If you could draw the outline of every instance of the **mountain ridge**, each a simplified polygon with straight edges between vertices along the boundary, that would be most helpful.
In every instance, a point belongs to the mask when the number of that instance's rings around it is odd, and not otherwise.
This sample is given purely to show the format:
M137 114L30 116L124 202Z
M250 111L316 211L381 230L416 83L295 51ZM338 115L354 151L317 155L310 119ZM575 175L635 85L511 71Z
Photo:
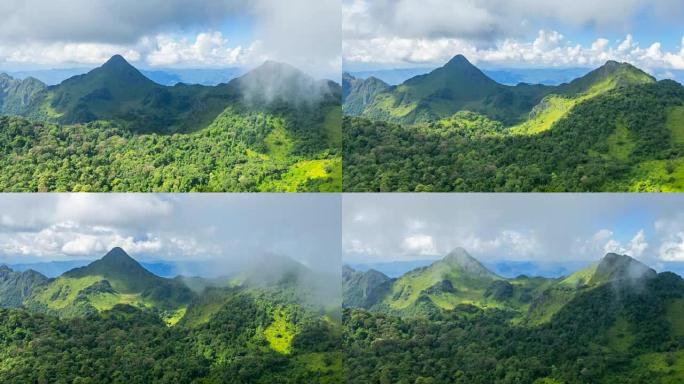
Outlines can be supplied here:
M591 91L593 86L597 94L611 88L646 82L655 82L655 78L627 63L609 61L589 73L570 82L554 86L521 83L514 86L497 83L459 53L442 66L433 70L429 73L415 76L398 85L374 92L364 91L364 80L358 80L354 83L346 81L345 100L351 100L345 108L345 113L352 116L364 116L372 119L403 123L421 123L446 118L459 111L468 110L479 113L508 125L514 125L526 120L527 114L547 96L551 94L574 96ZM359 98L372 100L364 105L353 101Z

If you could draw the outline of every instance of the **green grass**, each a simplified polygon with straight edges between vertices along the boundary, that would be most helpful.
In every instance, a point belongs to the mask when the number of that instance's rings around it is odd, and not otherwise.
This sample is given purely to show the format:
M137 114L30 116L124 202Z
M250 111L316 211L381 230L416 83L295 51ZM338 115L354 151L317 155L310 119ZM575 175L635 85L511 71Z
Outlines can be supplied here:
M330 107L325 117L323 125L326 135L328 141L328 145L332 148L342 148L342 106L336 106L334 107Z
M530 119L509 129L512 134L523 134L528 135L540 133L550 129L558 121L562 118L577 104L579 99L572 99L556 95L549 95L542 101L543 107L540 112Z
M48 285L31 299L45 305L50 309L62 309L72 304L80 291L102 280L103 276L89 276L81 278L72 278L60 277Z
M324 384L342 383L342 356L340 352L317 352L315 353L309 353L296 356L297 361L305 366L307 370L318 376L319 383Z
M187 309L185 306L174 311L167 311L169 312L163 314L162 318L168 326L173 326L175 325L185 316Z
M639 163L632 171L628 177L626 182L628 191L633 192L679 192L684 191L684 158L669 160L652 160Z
M674 336L684 336L684 299L677 299L667 304L667 317L671 324L671 331Z
M613 158L619 160L624 161L629 158L636 146L636 145L627 126L619 123L614 131L607 139L609 151L608 155Z
M267 148L267 155L268 155L275 160L282 160L286 159L292 150L293 146L293 142L283 124L282 121L278 121L270 133L266 137L264 140Z
M287 171L280 179L263 183L259 188L261 192L271 192L275 191L288 192L298 192L310 190L308 186L310 182L319 182L317 190L323 192L329 192L340 191L342 187L342 163L340 158L332 158L334 159L304 160L297 162L289 167Z
M631 329L630 324L625 317L620 316L610 328L607 332L608 342L609 347L619 352L627 352L634 342L635 338L634 334Z
M291 344L296 332L294 325L287 320L285 314L282 309L277 309L273 315L273 321L264 331L264 335L269 344L270 347L275 351L282 354L290 354L292 350Z
M667 115L666 126L670 131L672 136L672 140L675 145L684 145L684 106L679 106L681 107L676 107L669 110Z
M659 382L665 384L679 384L684 382L684 352L678 351L679 352L653 353L642 355L636 358L634 364L637 370L650 372L654 382ZM654 381L656 378L660 381Z

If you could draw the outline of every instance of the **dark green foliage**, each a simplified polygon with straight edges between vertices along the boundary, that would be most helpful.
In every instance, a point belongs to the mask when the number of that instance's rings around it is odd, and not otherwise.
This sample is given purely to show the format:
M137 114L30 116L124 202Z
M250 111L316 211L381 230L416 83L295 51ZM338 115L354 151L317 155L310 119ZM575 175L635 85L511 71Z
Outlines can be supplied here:
M672 81L662 81L657 83L618 88L579 104L549 130L535 135L500 134L493 131L484 133L446 124L431 123L412 126L405 126L359 118L347 117L343 120L344 150L344 191L579 191L626 190L631 188L630 172L638 165L650 160L672 160L684 157L681 147L672 143L670 131L665 125L667 108L684 104L684 87ZM635 148L622 159L611 155L609 140L619 124L626 126Z
M675 354L684 351L684 339L669 332L672 319L666 316L666 304L684 297L684 281L673 273L662 273L656 277L635 282L624 280L606 284L577 296L552 318L551 322L536 326L514 325L508 312L496 310L482 310L472 306L459 305L453 310L433 312L421 317L395 317L387 314L359 309L345 309L343 318L345 326L344 351L344 378L346 383L536 383L545 378L554 383L661 383L678 382L672 377L666 382L667 371L651 371L635 363L637 359L655 354ZM619 317L628 324L632 342L623 351L612 346L611 333Z
M508 281L498 280L491 283L489 287L488 286L483 295L488 298L490 297L495 300L500 301L504 301L510 299L513 295L514 291L514 287Z
M281 355L269 349L258 333L271 322L269 313L273 304L245 293L234 292L226 295L224 307L199 327L167 326L153 313L124 305L116 305L112 310L82 318L63 320L40 314L33 314L18 310L0 310L0 382L9 383L250 383L340 383L338 374L313 371L305 358L313 353L325 355L330 366L339 366L339 332L307 315L295 306L290 308L299 318L297 326L302 330L293 341L294 350L292 355Z
M214 87L180 84L169 88L152 82L118 55L99 68L47 88L34 84L28 79L21 82L0 77L0 114L20 115L30 120L0 116L0 166L4 171L0 179L0 191L123 191L128 192L253 191L339 191L341 187L341 147L339 114L341 93L339 85L329 81L317 81L289 65L268 62L241 77Z

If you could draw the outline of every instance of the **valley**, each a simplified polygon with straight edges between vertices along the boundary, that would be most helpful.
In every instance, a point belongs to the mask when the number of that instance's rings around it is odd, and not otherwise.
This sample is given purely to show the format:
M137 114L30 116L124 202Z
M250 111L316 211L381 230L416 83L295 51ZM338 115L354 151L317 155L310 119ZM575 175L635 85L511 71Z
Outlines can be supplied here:
M677 383L684 375L681 350L684 346L680 329L684 279L671 272L658 273L631 257L610 253L591 266L559 278L524 276L505 278L494 274L460 247L441 259L392 279L375 270L360 272L346 266L343 274L344 290L343 297L345 334L343 351L345 382L468 383L516 382L533 383L607 383L628 382Z
M510 192L681 191L680 167L684 148L680 143L678 110L684 105L684 87L671 80L659 81L630 64L611 61L579 78L557 86L521 84L512 86L496 83L459 54L442 67L392 87L373 77L362 80L347 74L343 77L344 190L351 192L429 192Z

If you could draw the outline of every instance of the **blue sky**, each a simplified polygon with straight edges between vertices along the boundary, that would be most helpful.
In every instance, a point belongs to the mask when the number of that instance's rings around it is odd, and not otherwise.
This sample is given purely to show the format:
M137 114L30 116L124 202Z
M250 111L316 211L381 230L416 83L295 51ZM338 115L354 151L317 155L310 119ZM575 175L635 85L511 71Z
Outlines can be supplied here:
M342 229L343 256L346 263L372 263L392 261L404 261L439 258L455 247L463 247L474 256L488 263L507 261L529 261L546 265L565 265L578 262L592 262L598 260L608 252L627 254L659 270L672 268L675 264L684 270L684 197L676 194L458 194L410 195L406 194L367 194L363 195L344 195L343 200Z
M343 0L343 49L344 67L348 70L412 67L432 67L443 64L456 54L463 54L475 63L490 67L597 67L609 59L631 62L649 71L684 70L684 50L681 45L684 34L684 2L677 0L663 0L656 2L641 0L577 0L569 2L554 2L543 0L395 0Z

